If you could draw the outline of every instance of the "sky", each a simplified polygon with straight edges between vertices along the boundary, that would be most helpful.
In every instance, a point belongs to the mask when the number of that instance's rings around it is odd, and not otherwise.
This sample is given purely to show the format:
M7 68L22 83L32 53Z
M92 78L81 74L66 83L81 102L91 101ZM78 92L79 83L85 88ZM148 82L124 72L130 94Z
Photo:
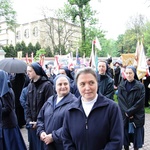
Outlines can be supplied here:
M141 14L145 16L150 20L150 7L148 7L148 4L150 4L150 1L146 0L91 0L91 5L93 9L97 10L98 14L99 13L97 17L98 17L100 24L102 30L106 31L106 38L108 38L117 39L118 35L124 33L126 29L126 25L129 20L129 18L134 16L138 14ZM64 3L68 1L66 0L56 0L52 1L48 0L25 0L27 1L21 0L12 0L13 2L14 8L17 13L17 17L18 23L25 23L37 20L41 18L41 8L46 6L51 9L57 9L63 7Z

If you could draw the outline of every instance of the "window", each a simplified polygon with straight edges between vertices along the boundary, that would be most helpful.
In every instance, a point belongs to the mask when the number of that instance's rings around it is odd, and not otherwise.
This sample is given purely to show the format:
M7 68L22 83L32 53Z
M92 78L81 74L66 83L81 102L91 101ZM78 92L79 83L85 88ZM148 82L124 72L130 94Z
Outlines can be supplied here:
M36 38L38 35L38 28L36 27L35 26L33 30L33 34Z
M29 38L29 29L26 29L24 32L24 37Z
M17 31L16 35L16 39L20 39L21 38L20 31Z

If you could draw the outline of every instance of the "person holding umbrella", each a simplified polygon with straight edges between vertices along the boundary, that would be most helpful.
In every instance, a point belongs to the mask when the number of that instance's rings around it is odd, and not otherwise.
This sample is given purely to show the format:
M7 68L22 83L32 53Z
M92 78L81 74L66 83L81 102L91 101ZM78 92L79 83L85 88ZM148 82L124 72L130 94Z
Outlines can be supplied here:
M17 118L15 111L15 96L13 91L10 85L8 78L8 73L2 70L0 70L0 106L2 106L2 110L1 108L2 114L2 133L3 133L1 136L1 130L0 133L0 139L3 135L3 149L6 150L25 150L27 149L24 141L22 136L18 125ZM1 149L1 144L0 147Z
M49 80L45 72L39 63L35 62L33 62L27 66L27 74L29 78L31 81L28 86L27 96L26 103L26 122L28 130L29 144L29 150L43 150L43 144L41 140L40 142L39 136L38 138L36 134L37 130L37 125L36 127L37 117L39 112L43 105L47 100L48 98L54 94L54 91L53 86Z

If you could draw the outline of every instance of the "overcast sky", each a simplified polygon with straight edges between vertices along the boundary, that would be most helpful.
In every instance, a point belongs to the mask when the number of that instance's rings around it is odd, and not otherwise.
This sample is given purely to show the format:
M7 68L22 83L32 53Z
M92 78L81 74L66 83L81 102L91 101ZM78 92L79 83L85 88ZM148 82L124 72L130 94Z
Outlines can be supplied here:
M141 14L147 16L148 19L150 19L150 7L148 7L148 0L91 0L91 4L93 8L99 12L98 16L100 21L100 24L103 30L107 31L107 33L106 37L108 38L112 38L116 39L118 35L124 33L124 32L126 28L126 24L129 19L131 16L135 16L137 14ZM64 2L68 1L66 0L56 0L52 1L48 0L12 0L14 4L14 9L17 11L19 24L20 23L25 23L36 20L40 18L41 12L40 8L46 6L50 8L55 9L62 7L63 7ZM150 5L150 0L149 3Z

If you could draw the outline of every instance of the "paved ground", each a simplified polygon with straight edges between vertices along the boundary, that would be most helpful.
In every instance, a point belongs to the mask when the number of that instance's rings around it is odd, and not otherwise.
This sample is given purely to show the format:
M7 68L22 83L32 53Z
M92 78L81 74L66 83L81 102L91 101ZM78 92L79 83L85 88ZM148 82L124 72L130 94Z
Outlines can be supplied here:
M140 150L150 150L150 114L146 114L145 129L145 142L143 148ZM28 131L24 128L22 128L21 131L24 139L27 146L28 147L27 132ZM130 149L131 150L133 150L132 145Z

